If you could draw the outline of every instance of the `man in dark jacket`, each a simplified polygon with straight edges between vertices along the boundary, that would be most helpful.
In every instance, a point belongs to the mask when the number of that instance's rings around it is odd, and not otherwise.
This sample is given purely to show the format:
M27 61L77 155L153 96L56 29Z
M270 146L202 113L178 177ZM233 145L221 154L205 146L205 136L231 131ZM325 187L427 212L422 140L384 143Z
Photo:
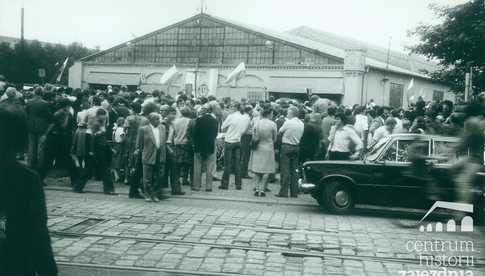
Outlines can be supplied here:
M15 155L23 150L28 138L27 122L25 114L19 107L0 104L0 154L0 198L0 275L11 276L35 276L57 276L57 269L52 250L47 225L47 214L44 194L39 177L34 171L16 162Z
M319 113L312 113L309 117L309 121L305 123L302 137L300 141L300 165L307 161L316 160L318 155L320 151L319 148L321 133L321 117Z
M201 112L201 116L196 119L191 132L194 149L194 177L192 185L192 190L198 191L201 187L201 180L203 168L204 166L206 169L206 191L212 191L212 182L216 164L216 156L215 145L218 132L218 124L217 115L220 109L218 102L212 101L202 107Z
M42 144L43 144L42 149L43 154L41 163L39 167L39 172L42 182L45 179L49 171L53 166L55 160L56 167L62 167L67 169L69 173L71 181L71 185L73 186L78 176L78 172L70 153L72 145L73 131L75 120L69 110L71 104L68 99L61 99L58 104L58 110L54 113L52 122L41 138Z
M28 102L26 106L26 110L28 118L29 135L28 150L28 163L30 167L35 169L39 166L38 153L38 146L40 137L45 133L50 124L52 117L52 106L46 101L42 98L43 91L41 87L37 87L34 92L34 96L31 101Z

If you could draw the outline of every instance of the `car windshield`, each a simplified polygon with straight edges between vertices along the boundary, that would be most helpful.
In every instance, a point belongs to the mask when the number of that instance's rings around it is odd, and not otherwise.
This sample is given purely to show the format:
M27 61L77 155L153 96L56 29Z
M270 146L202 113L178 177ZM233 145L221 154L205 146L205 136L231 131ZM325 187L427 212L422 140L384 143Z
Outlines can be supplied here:
M366 156L366 159L369 160L375 160L379 154L384 145L390 140L390 137L386 137L386 138L380 140L369 148L368 153Z

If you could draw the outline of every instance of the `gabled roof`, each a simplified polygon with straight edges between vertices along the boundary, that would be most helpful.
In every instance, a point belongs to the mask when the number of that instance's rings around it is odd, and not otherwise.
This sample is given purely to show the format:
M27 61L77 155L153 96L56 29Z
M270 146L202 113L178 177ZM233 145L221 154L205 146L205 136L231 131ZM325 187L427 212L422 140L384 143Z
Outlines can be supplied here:
M390 57L389 64L387 64L387 49L352 39L304 26L285 32L278 32L255 26L207 14L208 13L201 13L168 26L105 50L83 58L80 60L86 60L109 52L125 46L145 39L154 35L184 24L189 22L198 18L204 18L245 31L254 32L273 40L277 40L301 48L316 52L322 55L335 57L341 59L345 59L345 49L365 48L367 50L366 55L366 64L369 66L402 74L424 78L428 78L424 71L432 72L438 69L437 65L420 57L412 55L408 55L394 51L390 51Z
M343 59L343 53L333 51L329 48L327 49L320 47L316 47L315 42L308 41L305 39L283 33L276 32L258 27L218 17L205 13L201 13L170 25L147 34L117 45L108 49L93 54L80 59L82 61L105 54L112 51L140 41L178 26L180 26L197 19L202 18L206 18L212 21L239 29L245 31L257 33L270 39L282 42L300 48L305 48L308 50L317 52L321 55L327 56L331 56L336 58Z

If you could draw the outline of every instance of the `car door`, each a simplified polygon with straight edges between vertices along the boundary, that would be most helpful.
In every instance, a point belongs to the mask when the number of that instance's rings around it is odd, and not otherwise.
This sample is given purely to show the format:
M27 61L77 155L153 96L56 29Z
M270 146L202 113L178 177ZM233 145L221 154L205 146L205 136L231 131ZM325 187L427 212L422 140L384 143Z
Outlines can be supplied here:
M408 137L393 140L390 144L385 152L378 158L378 163L382 166L380 170L375 173L375 183L381 186L380 191L381 197L380 204L391 206L412 207L418 207L422 205L425 197L424 190L426 182L422 179L416 178L411 167L411 163L409 157L410 146L416 143L421 143L419 149L424 156L429 156L430 152L430 139L422 138L418 140Z

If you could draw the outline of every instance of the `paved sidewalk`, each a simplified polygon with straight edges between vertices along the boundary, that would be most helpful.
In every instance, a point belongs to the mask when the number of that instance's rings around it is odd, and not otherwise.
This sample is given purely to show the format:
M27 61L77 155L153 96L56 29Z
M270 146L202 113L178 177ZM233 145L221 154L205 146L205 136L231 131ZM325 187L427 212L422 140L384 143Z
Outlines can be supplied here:
M421 233L416 229L406 229L398 227L386 218L350 215L342 216L321 213L318 207L282 205L263 205L244 202L210 201L179 198L173 198L157 203L146 203L141 200L130 200L125 197L107 196L100 194L76 194L57 191L47 191L49 222L56 258L61 263L81 266L108 267L122 269L141 269L185 274L190 273L212 273L254 275L399 275L400 271L422 270L417 253L407 250L406 244L422 241L473 241L476 251L471 253L483 267L473 267L474 275L484 275L483 261L484 237L479 233L466 235L457 233ZM453 252L430 252L434 254L453 254Z

